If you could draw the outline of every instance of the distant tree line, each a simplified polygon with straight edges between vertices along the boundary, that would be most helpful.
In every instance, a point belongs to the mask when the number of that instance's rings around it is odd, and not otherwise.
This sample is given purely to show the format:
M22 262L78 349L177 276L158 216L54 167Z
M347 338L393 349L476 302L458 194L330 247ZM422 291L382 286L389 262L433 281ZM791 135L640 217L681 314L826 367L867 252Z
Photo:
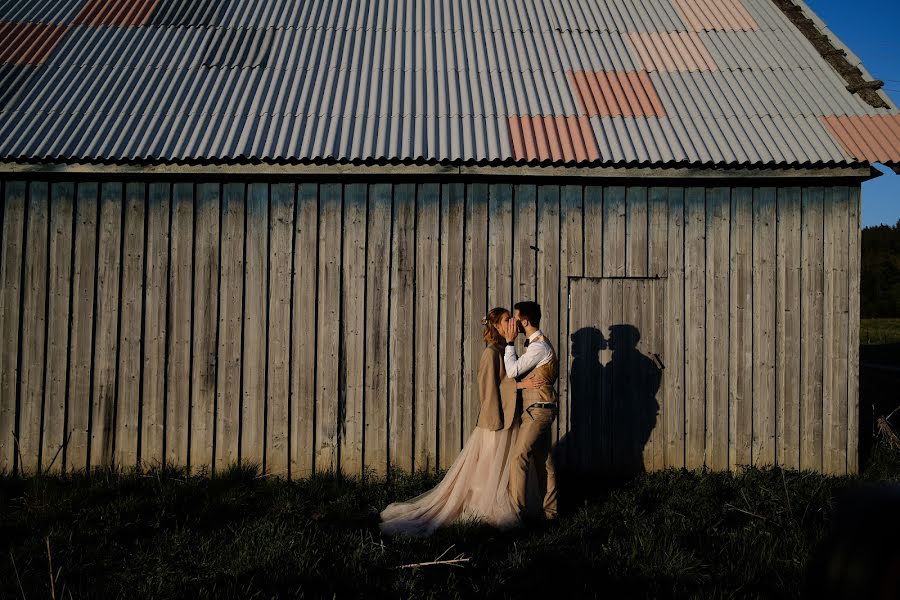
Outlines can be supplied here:
M893 226L883 225L862 228L861 266L861 288L860 309L862 318L900 318L900 220Z

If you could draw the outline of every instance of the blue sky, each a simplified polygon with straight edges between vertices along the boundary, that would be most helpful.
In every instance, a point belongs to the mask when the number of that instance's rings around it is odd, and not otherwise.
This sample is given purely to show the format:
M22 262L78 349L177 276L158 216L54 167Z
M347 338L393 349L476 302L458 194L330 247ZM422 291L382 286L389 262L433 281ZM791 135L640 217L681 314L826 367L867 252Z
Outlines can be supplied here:
M874 78L883 80L888 94L896 105L900 99L900 14L897 0L806 0L807 4L823 19L835 35L857 55ZM883 223L894 225L900 218L900 176L883 167L879 168L887 174L863 184L863 199L862 222L865 227Z

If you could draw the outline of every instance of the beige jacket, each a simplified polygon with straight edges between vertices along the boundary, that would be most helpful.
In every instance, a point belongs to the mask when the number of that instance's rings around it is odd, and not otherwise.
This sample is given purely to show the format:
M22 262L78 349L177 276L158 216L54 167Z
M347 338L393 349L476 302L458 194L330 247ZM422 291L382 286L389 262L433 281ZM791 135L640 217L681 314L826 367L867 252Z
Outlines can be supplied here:
M477 377L478 388L480 403L480 413L476 426L494 431L508 428L512 425L517 409L517 397L516 380L506 377L502 355L503 349L496 346L487 346L481 356Z

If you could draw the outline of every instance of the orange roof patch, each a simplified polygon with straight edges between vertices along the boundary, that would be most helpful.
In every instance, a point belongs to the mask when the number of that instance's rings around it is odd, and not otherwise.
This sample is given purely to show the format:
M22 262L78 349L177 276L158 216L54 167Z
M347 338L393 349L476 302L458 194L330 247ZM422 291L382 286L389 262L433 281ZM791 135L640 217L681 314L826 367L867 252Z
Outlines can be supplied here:
M824 116L820 118L831 134L851 156L860 161L877 162L892 164L900 163L900 114L889 115L856 115Z
M88 0L73 20L73 24L124 26L139 26L147 23L159 0Z
M741 0L674 0L674 4L685 22L695 31L724 30L737 30L754 31L759 30L759 25L743 5Z
M599 151L589 120L586 116L523 116L514 115L508 117L508 122L514 156L515 160L566 162L578 162L599 160Z
M41 64L46 60L61 40L67 29L67 25L61 24L32 23L24 22L0 22L0 64Z
M574 94L580 105L581 112L590 116L664 116L665 112L653 85L645 71L630 72L612 71L569 71L568 76Z
M626 39L631 43L636 60L648 71L680 72L691 71L715 71L717 67L713 58L698 35L694 32L653 32L649 33L635 33L625 34Z

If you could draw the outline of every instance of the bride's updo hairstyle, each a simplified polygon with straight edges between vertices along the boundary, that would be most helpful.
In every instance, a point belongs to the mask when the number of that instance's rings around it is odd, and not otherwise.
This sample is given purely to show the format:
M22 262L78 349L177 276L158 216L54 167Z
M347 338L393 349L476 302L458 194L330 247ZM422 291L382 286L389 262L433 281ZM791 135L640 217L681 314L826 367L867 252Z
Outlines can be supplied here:
M489 345L504 345L506 341L505 339L496 328L504 316L510 314L508 310L502 307L495 307L488 313L486 317L481 320L482 325L484 326L483 335L485 343Z

